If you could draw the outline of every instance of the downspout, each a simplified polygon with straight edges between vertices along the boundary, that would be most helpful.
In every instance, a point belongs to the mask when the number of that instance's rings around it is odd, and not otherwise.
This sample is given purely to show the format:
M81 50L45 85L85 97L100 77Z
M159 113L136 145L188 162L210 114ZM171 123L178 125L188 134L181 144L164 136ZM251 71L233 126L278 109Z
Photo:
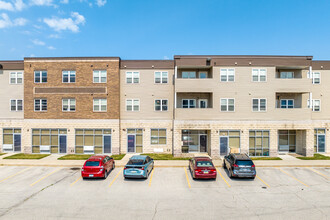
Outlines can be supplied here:
M177 67L175 63L175 59L174 61L174 65L175 65L173 81L172 83L173 83L174 99L174 103L173 107L174 107L173 111L172 126L172 155L174 155L174 142L175 144L174 135L174 127L175 115L175 111L177 107L177 96L175 86L175 81L177 77Z

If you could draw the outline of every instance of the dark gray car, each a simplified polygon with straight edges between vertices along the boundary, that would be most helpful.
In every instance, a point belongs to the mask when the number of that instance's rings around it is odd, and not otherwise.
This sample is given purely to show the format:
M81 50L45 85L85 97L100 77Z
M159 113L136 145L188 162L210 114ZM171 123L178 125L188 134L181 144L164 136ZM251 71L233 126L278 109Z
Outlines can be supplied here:
M256 174L255 166L253 162L249 157L247 154L234 154L232 153L227 156L224 157L224 161L223 165L224 169L227 169L229 174L230 178L235 177L240 177L255 178Z

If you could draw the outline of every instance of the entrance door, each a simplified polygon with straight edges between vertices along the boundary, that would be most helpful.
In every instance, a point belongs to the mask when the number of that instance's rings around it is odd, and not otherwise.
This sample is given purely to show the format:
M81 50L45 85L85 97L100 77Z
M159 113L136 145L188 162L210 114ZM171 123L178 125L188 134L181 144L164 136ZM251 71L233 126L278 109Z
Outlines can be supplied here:
M66 153L67 151L67 136L65 135L59 135L59 153Z
M110 135L106 135L103 137L104 149L104 153L111 153L111 137Z
M14 151L17 152L21 152L21 134L14 134Z
M200 135L200 152L207 152L207 135Z
M323 152L324 154L325 150L325 135L318 135L317 138L317 152Z
M228 146L229 138L225 136L224 137L220 137L220 155L222 156L226 156L228 153Z
M207 108L207 99L200 99L199 102L199 108Z
M127 152L130 153L134 153L135 151L135 135L127 135L127 145L128 147Z

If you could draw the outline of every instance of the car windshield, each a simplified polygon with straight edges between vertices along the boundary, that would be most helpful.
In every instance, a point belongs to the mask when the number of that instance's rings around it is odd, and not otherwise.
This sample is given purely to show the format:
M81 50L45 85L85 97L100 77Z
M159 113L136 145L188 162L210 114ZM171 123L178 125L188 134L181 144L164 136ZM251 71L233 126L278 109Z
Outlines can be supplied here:
M86 166L99 166L100 162L98 161L87 161L85 165Z
M241 165L244 166L252 166L253 164L254 163L250 160L237 160L236 163L239 167Z
M209 161L197 161L197 167L209 167L213 166L211 162Z
M144 164L144 160L140 159L130 159L128 163L126 164L129 165L143 165Z

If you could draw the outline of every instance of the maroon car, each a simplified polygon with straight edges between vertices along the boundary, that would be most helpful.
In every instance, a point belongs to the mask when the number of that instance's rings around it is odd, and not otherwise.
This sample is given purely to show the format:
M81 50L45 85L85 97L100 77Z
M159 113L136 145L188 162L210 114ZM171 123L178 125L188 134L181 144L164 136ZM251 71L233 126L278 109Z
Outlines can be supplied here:
M216 179L217 174L216 169L213 164L211 159L207 157L195 157L189 160L189 168L193 179Z
M94 155L96 156L92 156L87 160L86 160L82 168L81 173L82 177L85 178L97 178L95 177L107 178L108 175L111 170L115 168L115 164L114 159L106 155Z

